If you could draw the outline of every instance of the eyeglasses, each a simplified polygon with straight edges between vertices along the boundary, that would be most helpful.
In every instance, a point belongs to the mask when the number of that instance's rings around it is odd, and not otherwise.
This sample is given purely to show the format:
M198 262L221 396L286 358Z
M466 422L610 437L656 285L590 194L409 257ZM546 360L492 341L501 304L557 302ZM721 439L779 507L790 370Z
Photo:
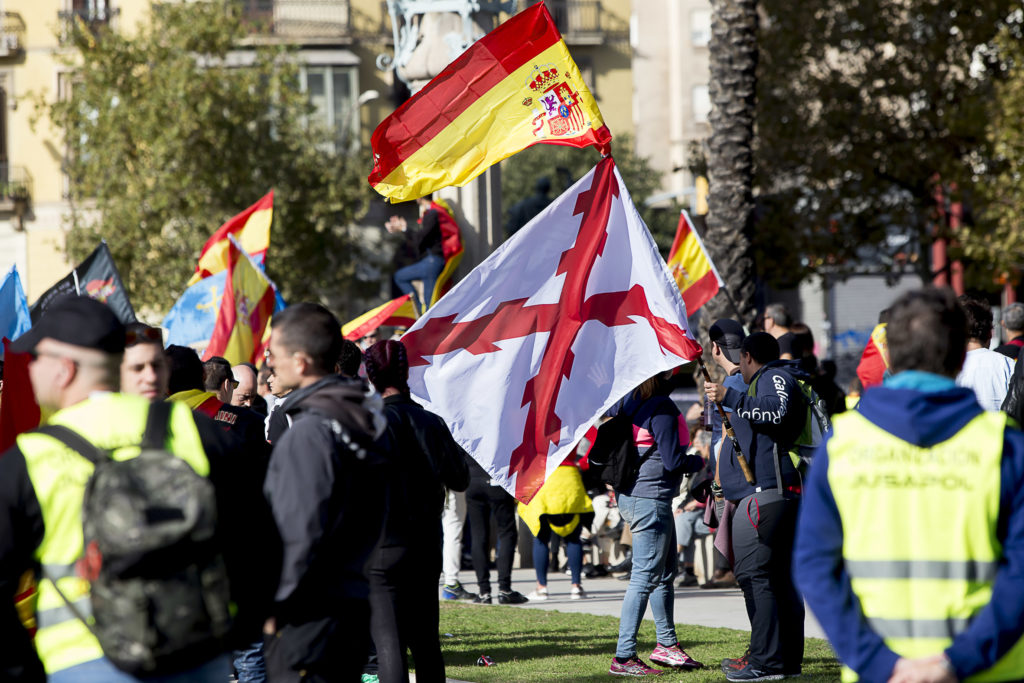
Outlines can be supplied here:
M126 347L130 347L140 343L155 343L163 345L163 335L161 329L153 327L140 323L136 323L129 326L126 330Z
M233 379L229 379L230 384L232 389L233 390L237 389L240 383L238 380Z

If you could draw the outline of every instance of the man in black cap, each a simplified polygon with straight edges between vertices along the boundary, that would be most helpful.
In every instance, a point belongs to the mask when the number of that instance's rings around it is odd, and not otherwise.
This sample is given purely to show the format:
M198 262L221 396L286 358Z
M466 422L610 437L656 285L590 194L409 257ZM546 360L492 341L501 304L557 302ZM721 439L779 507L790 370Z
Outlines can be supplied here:
M0 643L0 679L44 680L43 669L51 682L83 680L136 680L113 667L92 632L66 605L73 604L80 613L91 614L90 583L77 576L74 565L84 556L81 509L86 486L94 470L93 462L54 438L38 432L26 432L0 459ZM47 422L68 427L118 461L136 457L145 429L150 402L144 397L117 393L126 338L125 327L106 305L86 297L65 297L49 306L36 325L12 344L13 351L31 354L30 378L36 399L44 412L52 412ZM190 413L183 405L171 410L165 448L188 463L199 475L207 476L210 467ZM201 665L182 663L187 669L160 679L172 681L225 681L230 668L226 656L217 656ZM28 621L35 620L34 644L13 606L19 582L36 582L38 599Z
M743 479L742 486L723 494L737 507L730 526L735 576L743 591L751 626L751 639L748 653L740 658L723 660L722 667L728 681L764 681L799 675L802 667L804 615L803 602L792 582L791 562L800 492L800 479L788 450L804 428L808 408L796 380L787 372L779 359L779 344L770 334L758 331L743 339L738 352L740 374L747 385L746 390L705 382L705 393L732 409L734 426L744 420L749 427L750 438L740 442L754 479L752 486Z

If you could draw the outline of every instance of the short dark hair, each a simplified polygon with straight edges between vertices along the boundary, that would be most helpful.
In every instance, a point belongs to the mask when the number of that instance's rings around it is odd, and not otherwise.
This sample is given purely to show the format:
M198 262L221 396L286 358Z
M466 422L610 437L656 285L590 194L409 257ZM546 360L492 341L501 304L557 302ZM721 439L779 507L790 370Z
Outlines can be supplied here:
M351 340L343 339L340 354L337 362L340 373L348 377L357 377L359 372L359 368L362 361L362 352L357 344Z
M169 393L174 394L182 391L203 389L203 365L195 349L178 345L170 345L165 350L165 355L169 363Z
M993 316L990 305L983 300L965 295L961 295L958 300L966 315L967 333L967 339L975 339L985 345L991 340L993 321Z
M772 335L764 332L756 332L747 336L743 341L741 345L741 353L749 354L755 361L761 364L765 364L772 361L778 360L780 356L780 350L778 342Z
M796 322L790 328L790 332L793 336L792 341L790 346L793 357L798 360L803 357L813 355L814 349L814 338L811 329L805 324L801 322Z
M782 327L788 328L793 323L793 319L785 305L781 303L772 303L767 306L765 310L764 317L773 319L774 323Z
M887 341L891 370L896 373L906 370L917 370L953 377L958 374L963 361L967 338L967 315L951 290L944 288L927 287L905 293L897 299L891 307L887 331Z
M288 306L273 317L272 326L279 336L280 342L288 351L305 353L311 360L314 372L321 375L332 374L341 352L343 338L337 318L325 307L317 303L304 302Z
M218 391L225 381L233 378L230 362L222 357L214 356L203 363L204 390L214 392Z

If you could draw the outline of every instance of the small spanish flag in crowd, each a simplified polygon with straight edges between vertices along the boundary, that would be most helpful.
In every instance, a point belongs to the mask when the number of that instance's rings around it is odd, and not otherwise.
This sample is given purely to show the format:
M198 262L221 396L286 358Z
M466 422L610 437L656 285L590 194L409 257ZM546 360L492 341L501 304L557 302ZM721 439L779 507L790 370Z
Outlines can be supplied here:
M258 263L262 263L269 245L274 193L272 189L257 202L222 225L206 242L201 252L195 273L186 286L192 286L202 279L226 269L228 264L229 235L233 235L239 242L244 250Z
M343 325L341 330L344 338L350 340L358 340L382 326L408 328L416 321L417 317L410 295L407 294L387 302L365 313L353 320Z
M492 165L534 144L544 143L583 147L594 145L607 152L612 137L595 102L543 2L536 4L506 21L474 44L378 126L371 139L375 163L368 182L381 194L393 201L411 200L448 186L463 186Z
M442 235L442 244L443 256L445 261L444 266L435 283L434 291L430 293L424 292L425 297L429 297L428 307L438 301L445 293L451 289L453 276L462 259L464 249L459 228L451 208L444 199L434 199L431 203L431 208L437 210L439 224Z
M682 294L688 316L691 315L714 296L725 284L710 258L686 211L682 211L679 223L667 264Z
M227 274L223 296L212 336L203 356L204 361L216 355L224 357L233 365L245 362L257 362L257 351L262 348L265 332L275 308L275 291L272 284L261 270L242 248L233 235L228 235Z

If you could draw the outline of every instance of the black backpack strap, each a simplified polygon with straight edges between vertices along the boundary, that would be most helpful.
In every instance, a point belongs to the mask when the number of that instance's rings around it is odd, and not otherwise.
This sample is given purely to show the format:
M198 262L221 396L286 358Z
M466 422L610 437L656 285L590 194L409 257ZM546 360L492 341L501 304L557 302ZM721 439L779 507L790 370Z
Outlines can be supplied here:
M165 448L165 444L169 428L169 419L174 404L168 401L159 401L151 404L147 416L146 425L141 444L142 449L161 450Z
M109 453L95 446L77 432L63 425L55 424L48 424L39 427L34 431L54 438L81 455L95 465L109 458Z

